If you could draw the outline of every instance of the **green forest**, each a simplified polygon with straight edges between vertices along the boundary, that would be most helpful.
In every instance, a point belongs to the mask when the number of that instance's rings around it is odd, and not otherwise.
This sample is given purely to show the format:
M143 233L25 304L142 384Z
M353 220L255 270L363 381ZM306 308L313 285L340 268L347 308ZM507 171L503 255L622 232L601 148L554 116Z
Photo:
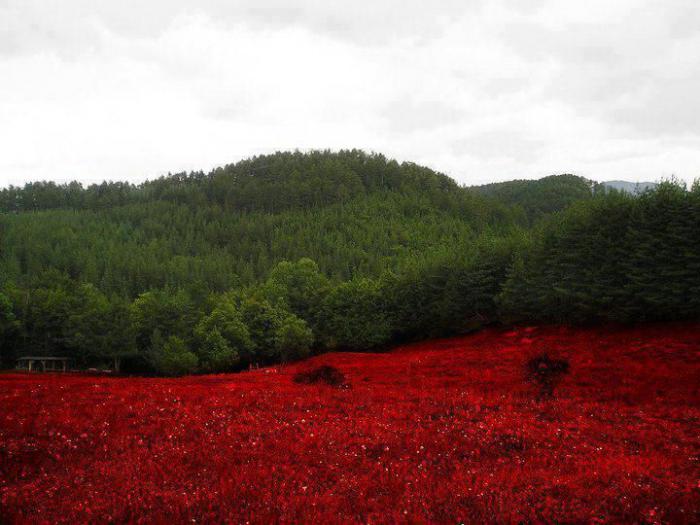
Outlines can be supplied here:
M354 150L279 153L256 157L211 171L173 174L137 185L109 182L88 186L39 182L0 190L0 342L2 365L9 367L22 355L69 356L79 366L110 366L122 371L172 375L239 370L251 366L290 361L323 351L380 349L399 342L464 333L489 324L536 323L627 323L700 318L700 183L688 188L672 179L638 196L613 191L571 174L467 188L428 168Z

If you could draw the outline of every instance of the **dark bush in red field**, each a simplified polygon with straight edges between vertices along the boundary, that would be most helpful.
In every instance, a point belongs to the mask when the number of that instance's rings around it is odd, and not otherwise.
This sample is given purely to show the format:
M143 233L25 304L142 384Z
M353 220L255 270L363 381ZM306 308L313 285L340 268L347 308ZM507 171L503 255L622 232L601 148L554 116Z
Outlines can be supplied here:
M329 365L322 365L309 370L301 371L294 375L293 382L300 384L324 384L332 386L347 386L345 376L341 371L334 367Z
M601 329L531 328L508 332L484 331L470 336L404 346L386 354L328 353L305 362L230 375L196 376L177 379L103 377L51 374L0 374L0 523L449 523L700 523L700 325L658 325L628 330ZM558 375L555 396L537 400L523 370L544 350L553 358L569 361L569 372ZM334 367L352 383L352 389L335 388L325 382L298 384L293 378L323 366Z
M539 387L539 397L552 397L554 393L554 389L564 374L569 373L569 361L564 359L553 359L546 353L528 360L526 370L527 378Z

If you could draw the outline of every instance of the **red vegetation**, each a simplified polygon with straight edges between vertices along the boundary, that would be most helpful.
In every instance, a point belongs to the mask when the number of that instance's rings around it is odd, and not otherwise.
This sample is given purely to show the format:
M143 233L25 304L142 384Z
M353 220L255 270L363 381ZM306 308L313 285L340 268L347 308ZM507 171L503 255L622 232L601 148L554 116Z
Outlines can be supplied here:
M660 325L634 330L590 329L527 329L509 332L485 331L473 336L413 345L385 354L327 354L296 365L229 375L165 379L13 374L0 375L0 522L253 522L257 523L400 522L700 522L700 325ZM552 396L538 396L538 385L528 379L527 362L546 353L550 358L569 360L569 370L558 378ZM324 365L336 367L346 378L347 388L293 382L296 373Z

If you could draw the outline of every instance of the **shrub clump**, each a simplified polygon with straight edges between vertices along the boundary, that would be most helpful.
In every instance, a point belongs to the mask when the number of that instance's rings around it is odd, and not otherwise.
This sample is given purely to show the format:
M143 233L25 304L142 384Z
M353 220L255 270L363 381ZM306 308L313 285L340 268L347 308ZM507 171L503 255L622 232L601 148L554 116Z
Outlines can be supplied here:
M555 388L561 379L561 377L569 372L570 365L568 360L564 359L555 359L551 358L545 353L541 355L533 358L528 361L526 367L526 373L528 380L536 384L539 388L539 397L553 397Z
M294 382L300 384L326 384L330 386L339 387L347 386L346 377L341 371L334 367L329 365L321 365L321 366L308 370L298 372L293 379Z

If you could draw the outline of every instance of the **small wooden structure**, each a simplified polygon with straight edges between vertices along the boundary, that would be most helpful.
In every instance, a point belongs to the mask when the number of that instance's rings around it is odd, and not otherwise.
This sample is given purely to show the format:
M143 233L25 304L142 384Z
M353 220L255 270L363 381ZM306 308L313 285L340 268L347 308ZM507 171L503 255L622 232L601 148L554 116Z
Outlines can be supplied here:
M66 357L29 356L25 356L17 359L17 369L24 369L30 371L37 370L39 365L41 366L41 371L61 371L66 372L70 358Z

